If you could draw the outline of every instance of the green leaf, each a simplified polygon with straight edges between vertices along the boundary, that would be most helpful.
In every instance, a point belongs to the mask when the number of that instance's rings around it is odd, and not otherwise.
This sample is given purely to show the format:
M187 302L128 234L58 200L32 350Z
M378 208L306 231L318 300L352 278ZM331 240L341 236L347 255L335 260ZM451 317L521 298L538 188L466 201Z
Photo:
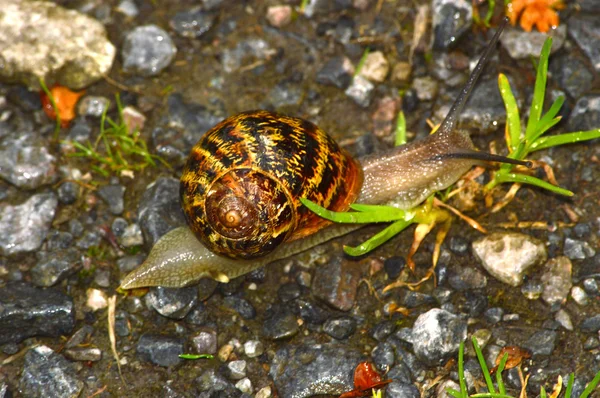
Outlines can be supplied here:
M565 393L564 398L569 398L571 397L572 389L574 381L574 374L572 373L570 373L568 382L567 383L566 389Z
M355 256L361 256L373 250L389 240L410 225L413 221L399 220L390 225L358 246L355 247L345 246L344 250L348 255Z
M205 359L213 359L214 357L214 355L208 354L181 354L180 353L179 358L190 360Z
M396 125L395 134L395 146L405 145L406 141L406 123L404 114L401 110L398 114Z
M459 382L461 393L463 397L468 397L468 391L466 385L466 379L464 373L464 342L461 342L459 347L458 368L458 372Z
M548 127L551 121L555 119L563 104L565 99L564 96L559 96L554 102L551 107L548 111L540 120L537 124L537 128L529 142L533 142L542 135L550 128L555 124L555 123ZM557 122L561 119L559 116Z
M552 38L548 37L543 45L538 64L533 97L525 135L526 140L531 140L535 132L537 123L540 119L543 109L547 76L548 60L552 44Z
M477 342L477 340L473 335L472 339L472 343L476 353L479 363L487 385L488 391L492 394L496 393L489 371L481 350Z
M596 388L600 383L600 370L595 376L592 381L589 382L587 386L584 390L580 397L581 398L587 398Z
M497 174L495 179L498 183L507 182L514 182L532 185L548 190L561 195L568 196L574 196L573 192L559 187L534 177L522 174L516 173L505 173L501 174Z
M303 205L321 217L334 222L341 223L364 223L387 222L396 221L407 217L407 212L390 206L374 206L353 204L350 208L357 209L363 209L356 212L337 212L326 209L305 198L299 199Z
M502 378L502 370L503 372L505 366L508 359L508 354L506 351L498 365L498 367L496 373L496 380L500 394L504 394L506 393Z
M511 89L510 84L507 78L504 74L499 74L498 82L500 93L504 102L507 115L506 121L508 130L507 140L508 139L507 144L511 152L515 152L521 139L521 128L520 117L517 103Z
M551 147L560 145L576 143L584 141L593 139L600 138L600 128L592 130L575 132L568 133L552 136L541 137L534 142L531 146L531 151L535 151Z

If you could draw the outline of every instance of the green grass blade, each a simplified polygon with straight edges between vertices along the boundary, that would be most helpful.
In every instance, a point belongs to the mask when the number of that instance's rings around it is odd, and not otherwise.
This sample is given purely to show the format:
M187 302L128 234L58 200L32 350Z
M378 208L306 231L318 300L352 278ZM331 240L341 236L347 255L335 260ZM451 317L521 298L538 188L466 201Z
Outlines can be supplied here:
M600 128L592 130L575 132L568 133L552 136L541 137L534 142L531 146L530 150L535 151L555 146L580 142L593 139L600 138Z
M511 152L514 152L517 148L521 139L521 129L520 116L516 100L513 94L507 77L503 74L499 74L498 79L498 85L505 107L507 115L506 121L508 130L507 140L508 139L507 145Z
M567 383L566 389L565 393L564 398L570 398L572 393L572 390L574 382L574 373L570 373L568 382Z
M600 370L595 376L592 381L589 382L587 386L582 393L580 397L581 398L587 398L596 388L600 383Z
M525 175L517 173L505 173L501 174L497 174L495 179L498 183L507 182L515 182L520 183L527 184L539 187L561 195L568 196L574 196L573 192L559 187L542 180L535 177Z
M451 388L447 388L449 389L446 389L447 394L448 394L455 398L468 398L460 392Z
M546 398L547 396L547 394L545 389L542 385L541 387L540 396L542 398Z
M547 78L548 60L552 43L552 38L548 37L543 45L538 64L533 97L525 135L526 140L531 140L536 129L536 126L541 117L544 101Z
M214 359L214 355L208 354L179 354L179 357L183 359L189 360L206 359Z
M55 121L54 140L58 140L59 135L61 128L61 120L60 115L55 99L42 78L40 78L39 83L42 89L48 98L54 111L55 115Z
M403 219L407 216L407 212L399 209L388 206L379 206L380 210L374 211L371 206L369 211L349 212L337 212L326 209L307 199L301 198L300 200L303 205L321 217L334 222L341 223L364 223L387 222L395 221ZM352 208L361 208L361 205L353 205Z
M496 373L496 380L498 387L499 393L504 395L506 392L502 377L502 370L503 372L505 366L508 359L508 353L505 353L502 358L498 366Z
M540 120L537 124L535 133L533 133L532 137L529 142L533 142L542 135L550 128L557 123L555 123L550 126L548 126L553 119L558 118L556 122L560 121L562 117L557 117L558 113L563 105L565 100L564 96L559 96L554 102L551 107L548 111Z
M368 46L364 51L355 69L354 76L358 76L361 70L366 62L368 56L370 52L370 48Z
M405 145L406 141L406 122L404 113L401 110L398 114L396 125L395 134L395 146Z
M476 353L478 360L488 388L489 393L496 394L496 392L486 363L481 350L479 346L475 337L472 337L472 343Z
M461 393L463 397L468 397L468 393L466 385L466 381L464 373L464 342L461 342L459 347L458 368L458 374L459 382Z
M395 222L366 241L355 247L345 246L344 250L348 255L355 256L361 256L373 250L389 240L410 225L412 221L400 220Z

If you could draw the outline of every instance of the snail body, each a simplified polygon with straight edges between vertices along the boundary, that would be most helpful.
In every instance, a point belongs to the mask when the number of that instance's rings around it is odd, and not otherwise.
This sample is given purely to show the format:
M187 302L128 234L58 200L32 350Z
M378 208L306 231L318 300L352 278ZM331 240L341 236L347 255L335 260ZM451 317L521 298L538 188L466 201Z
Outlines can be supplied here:
M122 281L121 288L126 289L148 286L182 287L207 276L223 283L269 263L292 255L356 229L357 225L333 224L319 218L300 204L299 198L307 198L326 208L337 211L346 211L353 202L368 204L386 204L409 210L435 192L453 184L476 163L494 161L520 163L511 159L476 151L467 132L456 129L457 120L503 29L503 24L496 33L437 132L424 139L355 160L339 147L331 137L308 121L265 111L246 112L226 119L206 133L192 150L181 177L180 193L188 227L179 227L167 233L154 246L145 262Z

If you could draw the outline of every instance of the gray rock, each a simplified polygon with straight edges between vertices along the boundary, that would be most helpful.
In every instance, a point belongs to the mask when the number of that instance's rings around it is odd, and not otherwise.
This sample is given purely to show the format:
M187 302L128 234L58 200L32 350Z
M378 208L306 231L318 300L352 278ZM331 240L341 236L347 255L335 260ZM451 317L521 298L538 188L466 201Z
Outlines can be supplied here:
M293 313L290 312L289 309L281 307L276 307L269 312L263 324L262 330L264 337L273 340L283 340L292 337L298 333L299 329L297 320Z
M107 97L99 96L92 96L86 95L77 103L78 114L82 116L89 116L98 118L109 109L111 102Z
M385 372L393 366L395 362L394 346L387 342L380 343L371 351L371 355L373 362L378 370Z
M551 54L555 52L563 46L566 39L567 33L566 25L562 24L556 29L552 29L547 33L542 33L534 29L530 32L525 32L519 27L507 27L500 38L502 45L513 59L524 59L530 57L538 58L546 38L549 36L553 38Z
M552 57L550 62L549 69L552 74L553 79L557 81L560 86L574 98L579 98L591 88L594 77L593 73L588 68L586 62L570 53L560 57Z
M542 330L533 334L523 345L523 347L529 350L534 358L541 356L547 356L551 355L555 348L556 341L558 337L558 333L556 331L548 330Z
M150 334L145 334L140 337L137 346L137 353L139 357L145 361L151 362L157 365L165 367L179 364L184 360L178 357L184 352L184 345L182 339L169 336Z
M217 332L214 328L202 327L191 336L191 343L194 351L200 354L209 354L213 355L217 353Z
M39 249L50 227L53 220L58 202L55 193L43 193L32 195L28 200L20 205L16 205L0 204L0 242L0 254L5 255L10 255L34 251Z
M70 181L66 181L59 186L57 191L58 195L58 199L60 203L67 205L75 203L79 197L80 193L80 187L77 183Z
M172 29L176 31L180 36L190 38L196 39L200 37L210 30L215 21L216 15L211 12L204 11L199 8L195 8L185 11L179 12L171 19L169 23Z
M353 318L346 316L340 316L342 317L332 318L327 320L323 325L323 332L336 339L341 340L346 339L352 335L356 330L356 322Z
M36 134L31 132L17 131L0 138L0 177L20 188L29 189L35 189L41 186L53 183L57 177L55 157L49 153L46 141Z
M579 99L576 103L569 117L568 126L570 131L582 131L596 129L600 126L600 95L588 95Z
M569 19L569 32L570 34L579 46L588 57L597 72L600 72L600 49L596 39L600 34L600 22L598 16L582 13L578 15L575 15Z
M4 0L0 17L0 56L3 66L0 70L0 77L6 81L23 83L35 89L39 89L39 79L44 79L49 86L55 83L75 89L81 89L97 81L110 70L115 54L115 48L107 38L104 26L96 20L74 10L68 10L48 1Z
M334 308L343 311L349 311L354 305L356 298L356 294L360 277L360 270L352 264L339 258L337 258L321 266L316 269L312 289L314 296L330 305Z
M65 356L70 359L74 361L96 362L102 359L102 352L99 348L93 347L73 347L65 350Z
M563 309L560 309L560 310L556 312L555 317L556 322L557 322L565 329L569 331L573 331L574 330L574 326L573 325L572 320L568 312Z
M528 269L544 262L547 257L546 249L543 243L528 235L519 233L493 233L474 242L472 246L474 253L488 272L497 279L512 286L518 286L522 283L524 275Z
M42 258L31 270L31 281L36 285L42 287L47 287L52 286L68 277L77 271L81 265L80 259L80 255L76 249L70 249L68 250L61 250L57 252L47 253Z
M261 341L257 340L250 340L244 343L244 351L245 353L248 357L253 358L257 357L263 354L264 352L264 346Z
M25 360L19 386L20 390L24 396L34 398L39 397L74 398L78 397L84 387L84 383L77 379L77 373L74 366L60 355L56 353L50 348L42 345L29 350L25 356Z
M418 77L413 80L412 86L416 93L419 100L424 101L429 101L433 100L436 96L438 91L438 82L430 77L426 76L424 77Z
M143 195L138 207L139 223L144 234L144 240L149 247L153 246L159 238L172 229L179 226L185 225L185 219L180 205L178 196L179 188L179 180L168 177L159 177L155 182L149 185Z
M593 316L585 319L580 325L580 329L584 332L593 333L598 333L600 330L600 314Z
M472 6L470 2L466 0L433 0L432 4L433 26L433 50L445 50L456 47L458 41L465 33L469 31L472 24Z
M346 57L335 57L326 62L326 64L318 71L316 78L317 83L324 85L330 85L341 89L345 89L350 85L354 71L354 67L351 61Z
M549 260L544 266L544 273L541 278L544 289L542 294L542 298L548 305L552 305L564 303L567 298L572 285L571 279L572 275L572 265L570 260L566 257L563 256Z
M388 385L385 390L385 396L388 398L420 398L421 396L419 390L415 385L411 384L407 384L395 381L394 381Z
M364 108L366 108L370 105L373 95L375 87L373 83L372 83L364 77L360 75L353 77L351 84L350 84L345 91L345 94L352 99L355 103Z
M122 49L123 67L126 72L133 73L148 77L160 74L172 61L176 54L177 50L168 33L156 25L147 25L137 27L128 33L125 38Z
M235 295L224 297L223 302L225 306L239 313L241 317L248 320L256 318L256 310L252 304L247 300L241 297Z
M276 352L271 364L270 375L280 396L288 398L300 398L323 394L337 395L353 389L353 371L360 361L365 359L360 352L351 349L347 346L333 343L327 344L297 345L285 345Z
M141 246L144 242L143 235L140 226L136 223L132 223L125 228L122 234L119 239L122 246L127 247Z
M467 337L467 325L465 321L456 315L440 309L433 309L417 317L412 330L414 352L418 359L430 365L438 365L458 352L459 346Z
M273 55L277 51L270 47L269 43L262 39L258 38L249 38L244 40L238 41L235 47L224 49L223 51L221 60L223 69L226 73L231 73L240 69L246 62L250 64L259 60L264 60Z
M0 344L11 342L17 343L29 337L36 336L46 336L55 337L71 333L75 325L75 308L71 298L58 291L51 289L40 289L26 283L10 283L0 290Z
M566 238L564 245L563 252L569 259L574 260L581 260L593 257L596 253L595 251L587 242L570 238Z
M146 304L150 307L155 309L159 314L172 319L183 319L197 303L197 291L195 287L175 288L165 288L160 286L151 288L149 292L146 296Z
M113 184L109 185L105 185L99 188L97 191L98 194L109 207L110 212L115 215L119 215L123 212L124 208L124 199L125 187L119 184Z
M246 372L247 364L245 360L235 360L227 363L227 368L229 372L229 377L234 380L239 380L246 377Z
M199 377L195 381L200 391L207 392L205 395L199 395L202 397L237 397L240 393L231 382L221 375L217 373L212 369L206 371Z

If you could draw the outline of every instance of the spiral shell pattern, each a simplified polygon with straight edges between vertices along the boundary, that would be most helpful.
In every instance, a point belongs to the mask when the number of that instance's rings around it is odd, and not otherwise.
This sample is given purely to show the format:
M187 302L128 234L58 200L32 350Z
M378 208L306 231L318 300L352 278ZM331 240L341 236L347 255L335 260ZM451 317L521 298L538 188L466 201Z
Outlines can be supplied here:
M313 233L330 223L303 207L298 198L307 198L326 208L336 211L345 211L358 196L362 183L362 172L359 163L338 146L333 139L315 125L304 120L266 111L252 111L229 117L207 132L193 148L185 166L181 179L180 191L184 212L189 226L196 236L211 250L226 257L248 259L258 257L273 251L282 242L295 240Z

